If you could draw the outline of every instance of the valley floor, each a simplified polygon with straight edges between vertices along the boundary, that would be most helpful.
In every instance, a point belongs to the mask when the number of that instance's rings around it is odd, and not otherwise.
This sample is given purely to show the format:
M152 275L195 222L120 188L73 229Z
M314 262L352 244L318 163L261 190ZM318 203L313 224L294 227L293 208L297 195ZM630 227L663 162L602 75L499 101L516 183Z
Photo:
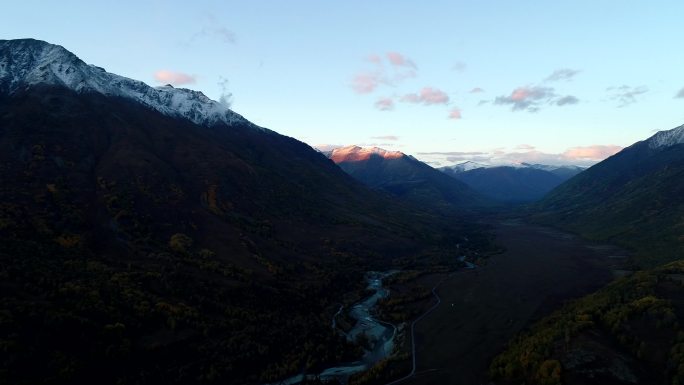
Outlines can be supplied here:
M560 306L563 302L597 290L621 273L626 253L616 247L595 244L572 235L548 228L525 224L515 221L502 221L494 224L497 240L506 249L503 253L490 258L488 264L477 269L453 275L438 288L442 304L416 325L417 359L416 376L404 383L417 384L482 384L487 382L486 372L492 359L517 332Z

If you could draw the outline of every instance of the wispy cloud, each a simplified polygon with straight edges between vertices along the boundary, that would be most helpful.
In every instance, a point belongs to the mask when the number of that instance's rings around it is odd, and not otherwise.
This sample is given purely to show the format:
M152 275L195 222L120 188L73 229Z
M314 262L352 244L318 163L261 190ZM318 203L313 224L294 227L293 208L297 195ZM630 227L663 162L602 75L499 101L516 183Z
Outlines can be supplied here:
M675 98L684 98L684 86L683 88L679 90L679 91L675 96Z
M375 72L364 72L356 74L352 81L351 86L353 90L357 93L362 94L367 94L373 92L379 85L382 81L382 74Z
M400 101L405 102L417 104L433 105L438 104L447 104L449 101L449 96L443 91L436 88L430 87L425 87L418 93L410 93L405 95L401 97Z
M637 102L637 97L648 92L650 90L645 85L635 87L624 85L618 87L609 87L605 90L609 92L609 99L618 102L618 109Z
M391 135L387 135L383 136L377 136L371 137L371 139L378 140L379 140L398 141L400 138L399 136Z
M575 76L581 72L580 70L570 69L565 68L563 69L559 69L555 71L550 75L543 80L546 82L560 81L563 80L568 81L572 80Z
M593 146L572 147L565 151L562 155L569 159L580 160L599 161L611 156L622 150L624 147L613 145L591 145Z
M548 102L556 96L553 88L549 87L531 86L523 86L513 90L510 95L496 97L494 103L498 105L511 105L513 111L524 110L531 112L535 112L538 111L540 103Z
M474 94L479 93L483 93L484 91L483 89L479 87L474 87L476 88L473 88L468 92Z
M513 151L506 151L506 149L492 149L488 151L460 152L456 151L452 152L426 152L417 154L422 160L437 161L456 163L466 161L473 161L493 165L509 165L527 163L533 164L562 165L567 165L590 166L620 151L623 147L611 145L599 145L572 147L561 153L548 153L536 150L534 146L526 144L517 146Z
M229 108L231 108L233 103L233 95L228 89L228 84L229 82L227 78L219 77L218 85L221 90L221 93L219 97L219 103L220 103Z
M558 106L572 105L577 104L579 103L579 99L577 97L570 95L559 98L554 103Z
M533 86L523 86L515 89L507 96L500 96L495 98L494 104L499 105L511 105L513 111L521 111L536 112L544 105L554 105L562 107L579 103L579 99L571 95L561 96L557 95L555 89L551 87Z
M386 52L386 56L388 60L393 66L404 67L410 68L416 70L417 68L416 64L412 60L398 52Z
M154 73L154 77L157 82L166 84L170 84L175 86L180 85L192 84L196 83L196 77L185 73L172 71L168 70L159 70Z
M417 155L430 156L470 156L485 155L489 153L487 152L475 151L474 152L452 151L448 151L446 152L418 152Z
M455 107L451 109L449 113L448 118L454 120L458 120L462 119L462 115L461 110L457 107Z
M383 111L388 111L394 109L394 102L392 98L379 98L375 103L375 107L380 110Z
M467 66L465 62L460 61L456 61L452 66L451 69L457 72L464 72Z
M234 44L237 42L236 35L233 31L226 27L213 15L208 15L205 20L205 25L198 31L191 36L188 43L192 43L198 39L207 38L212 38L226 44Z
M372 69L361 71L354 75L351 82L351 87L356 93L365 94L372 93L381 85L394 86L409 78L413 78L417 76L417 67L414 62L398 52L388 52L383 56L376 54L371 54L366 57L367 61L373 64ZM384 64L389 63L389 66Z

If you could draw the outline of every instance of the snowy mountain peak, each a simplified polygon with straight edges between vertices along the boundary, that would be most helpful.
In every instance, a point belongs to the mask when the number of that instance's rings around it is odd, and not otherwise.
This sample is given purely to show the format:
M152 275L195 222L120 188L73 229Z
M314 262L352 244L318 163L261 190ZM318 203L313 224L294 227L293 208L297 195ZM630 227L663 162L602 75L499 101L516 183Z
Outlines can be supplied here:
M248 123L248 121L222 104L209 98L200 92L182 88L175 88L169 85L155 88L142 82L107 72L103 68L87 64L61 46L34 39L19 39L17 40L0 40L0 93L11 94L39 85L63 86L78 93L97 93L108 96L122 97L139 103L166 115L186 119L201 125Z
M389 151L376 147L363 148L355 145L333 149L329 157L336 163L367 160L373 155L381 157L385 159L395 159L407 156L400 151Z
M664 131L660 131L645 141L648 143L649 147L653 149L671 146L678 144L684 143L684 125L672 129Z
M443 167L443 169L449 169L455 172L463 172L475 169L482 168L486 168L491 167L491 166L479 163L472 161L464 161L466 162L459 163L454 165Z

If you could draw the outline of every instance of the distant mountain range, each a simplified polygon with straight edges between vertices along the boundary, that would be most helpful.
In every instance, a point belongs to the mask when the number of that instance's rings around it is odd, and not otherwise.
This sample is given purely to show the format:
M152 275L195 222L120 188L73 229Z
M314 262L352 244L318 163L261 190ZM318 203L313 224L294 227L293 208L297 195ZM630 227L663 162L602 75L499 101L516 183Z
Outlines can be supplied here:
M439 168L439 170L463 182L476 191L496 201L513 203L518 202L530 202L540 199L554 188L573 176L581 172L583 168L576 166L554 166L524 163L517 166L490 166L469 161L455 165Z
M658 132L647 140L638 142L576 176L553 191L536 206L535 218L540 221L571 230L590 238L616 242L638 251L637 264L649 266L680 258L684 255L684 136L684 125L671 130Z
M487 200L465 184L438 171L413 157L397 151L387 151L376 147L364 148L357 146L349 146L335 149L327 154L338 166L350 175L373 189L378 189L389 193L402 199L422 206L441 209L446 208L469 208L488 204Z
M366 188L306 144L255 125L202 93L168 86L154 88L85 63L63 47L36 40L0 40L0 276L0 342L2 346L1 383L140 383L148 381L181 384L217 381L225 383L267 383L334 361L355 359L354 347L330 331L329 322L339 305L341 295L357 289L365 270L454 261L454 244L467 248L479 238L456 218L444 219ZM454 180L454 198L469 202L471 190Z

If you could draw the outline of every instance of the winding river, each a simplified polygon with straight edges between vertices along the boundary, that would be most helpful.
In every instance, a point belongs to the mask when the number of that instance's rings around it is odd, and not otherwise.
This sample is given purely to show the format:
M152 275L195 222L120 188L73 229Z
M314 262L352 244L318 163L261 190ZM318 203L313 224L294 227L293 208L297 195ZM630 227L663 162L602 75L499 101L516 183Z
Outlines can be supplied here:
M376 363L392 354L396 329L394 325L377 320L371 314L379 299L386 298L389 294L389 290L383 287L382 280L390 275L395 274L397 270L383 272L370 272L366 273L367 289L373 292L370 296L353 305L349 313L352 318L356 321L354 327L344 334L349 341L355 341L361 333L368 337L369 344L362 357L356 361L328 368L317 374L300 374L270 385L292 385L297 384L308 378L317 378L324 381L334 379L345 385L350 376L368 369ZM332 322L333 329L337 329L336 317L345 309L341 307L334 316Z

